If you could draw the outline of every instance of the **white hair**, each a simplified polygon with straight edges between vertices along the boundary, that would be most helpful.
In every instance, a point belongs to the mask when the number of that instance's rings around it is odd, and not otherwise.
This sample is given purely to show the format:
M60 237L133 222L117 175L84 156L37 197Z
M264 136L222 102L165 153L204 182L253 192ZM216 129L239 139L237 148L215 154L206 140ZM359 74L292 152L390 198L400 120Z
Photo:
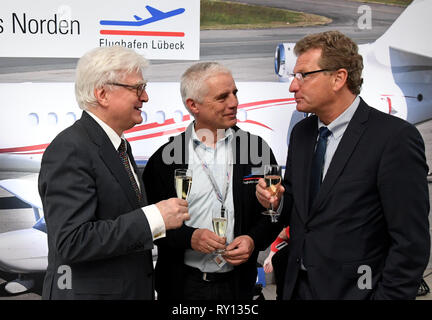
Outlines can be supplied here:
M191 99L201 104L209 89L206 84L206 80L212 76L219 74L228 74L232 76L232 74L230 70L219 63L215 62L201 62L193 65L186 70L181 77L180 90L183 103L188 111L190 111L186 103L186 99Z
M94 94L94 90L108 83L121 81L129 74L135 72L143 72L149 63L144 57L133 50L119 46L114 46L110 47L102 47L91 50L82 56L78 62L76 70L75 91L76 99L80 108L86 110L90 107L98 103Z

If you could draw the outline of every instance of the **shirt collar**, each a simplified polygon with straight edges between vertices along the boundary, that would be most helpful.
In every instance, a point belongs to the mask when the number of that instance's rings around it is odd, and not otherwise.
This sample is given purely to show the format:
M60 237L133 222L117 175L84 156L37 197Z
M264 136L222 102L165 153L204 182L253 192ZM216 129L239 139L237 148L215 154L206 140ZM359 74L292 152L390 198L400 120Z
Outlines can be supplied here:
M343 134L359 105L360 101L360 97L356 95L356 97L350 106L340 115L328 125L327 124L327 128L331 131L334 138L337 139ZM325 125L319 118L318 121L318 129L319 129Z
M191 139L193 142L195 147L199 145L200 145L203 147L208 148L198 137L195 130L194 123L195 122L191 123L192 129L191 135ZM233 136L233 132L234 132L232 128L229 128L225 130L225 136L217 141L216 145L222 141L226 141L229 142L231 141Z
M118 136L118 135L112 128L94 114L90 111L86 110L84 111L91 116L101 127L107 135L109 139L117 151L121 143L121 140L125 138L124 137L123 133L121 137Z

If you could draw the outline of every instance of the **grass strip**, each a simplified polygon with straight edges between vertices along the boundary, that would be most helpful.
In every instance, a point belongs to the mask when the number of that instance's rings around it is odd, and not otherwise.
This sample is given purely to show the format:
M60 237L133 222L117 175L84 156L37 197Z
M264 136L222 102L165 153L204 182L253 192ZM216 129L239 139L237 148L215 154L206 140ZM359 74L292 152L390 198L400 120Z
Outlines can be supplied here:
M243 29L266 28L295 27L299 26L325 24L329 24L332 20L326 17L287 10L232 2L227 1L209 0L201 0L201 30L212 29Z

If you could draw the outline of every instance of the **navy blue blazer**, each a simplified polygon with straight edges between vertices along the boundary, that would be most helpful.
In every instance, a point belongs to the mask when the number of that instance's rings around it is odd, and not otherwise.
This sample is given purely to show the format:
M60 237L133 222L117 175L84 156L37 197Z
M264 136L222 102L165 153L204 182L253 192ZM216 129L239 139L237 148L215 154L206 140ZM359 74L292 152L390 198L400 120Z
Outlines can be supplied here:
M422 137L414 126L405 121L373 109L362 100L348 126L335 153L314 203L309 206L309 178L312 156L318 132L316 116L308 117L297 124L291 134L284 181L286 189L284 207L281 218L290 228L289 250L283 291L284 299L291 298L302 259L307 272L315 299L414 299L430 253L428 184L426 178L428 171ZM365 276L370 278L370 289Z

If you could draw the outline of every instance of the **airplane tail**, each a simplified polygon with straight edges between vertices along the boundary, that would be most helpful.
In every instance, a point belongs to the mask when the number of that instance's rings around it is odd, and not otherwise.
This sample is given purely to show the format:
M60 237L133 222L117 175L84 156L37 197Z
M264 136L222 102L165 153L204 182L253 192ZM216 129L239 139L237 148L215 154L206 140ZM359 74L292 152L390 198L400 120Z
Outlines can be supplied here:
M389 82L393 81L400 90L406 104L406 111L403 118L412 123L416 123L432 118L432 111L430 107L432 99L430 94L432 87L432 47L429 39L432 32L432 21L429 16L432 11L432 0L414 0L402 13L382 36L369 46L365 45L365 53L364 58L368 59L368 63L380 69L385 76L385 70L389 70ZM372 78L375 76L369 72ZM392 107L398 108L397 104ZM373 82L375 79L368 79Z
M402 13L390 27L375 43L375 55L377 60L384 65L390 65L390 49L414 54L420 56L432 58L432 47L429 40L432 32L432 22L430 15L432 12L432 0L414 0Z
M365 53L372 55L375 60L384 67L393 67L416 66L421 68L425 66L428 71L432 63L432 47L429 40L432 33L432 19L429 17L432 12L432 0L414 0L402 13L383 35L379 38L368 49L368 45L360 45L360 50L364 49L363 55ZM294 43L282 43L277 46L275 54L275 72L279 77L279 81L287 81L288 73L293 68L296 58L293 52ZM408 54L412 56L407 60Z

